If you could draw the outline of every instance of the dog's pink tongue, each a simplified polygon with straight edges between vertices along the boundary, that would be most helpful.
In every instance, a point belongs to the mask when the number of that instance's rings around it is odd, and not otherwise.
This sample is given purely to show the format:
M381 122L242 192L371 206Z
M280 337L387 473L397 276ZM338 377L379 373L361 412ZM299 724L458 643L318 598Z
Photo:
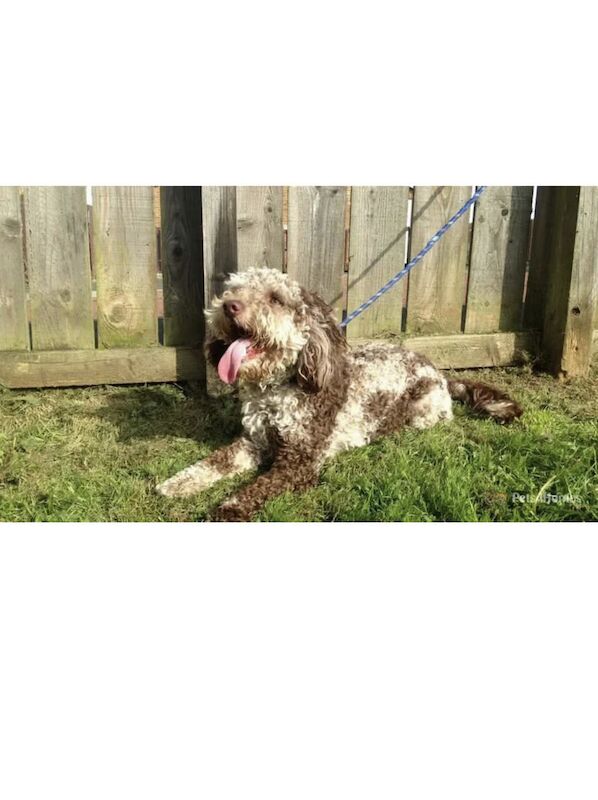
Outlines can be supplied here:
M251 344L250 340L246 339L238 339L231 343L218 363L218 375L223 382L230 384L235 381L241 364L244 359Z

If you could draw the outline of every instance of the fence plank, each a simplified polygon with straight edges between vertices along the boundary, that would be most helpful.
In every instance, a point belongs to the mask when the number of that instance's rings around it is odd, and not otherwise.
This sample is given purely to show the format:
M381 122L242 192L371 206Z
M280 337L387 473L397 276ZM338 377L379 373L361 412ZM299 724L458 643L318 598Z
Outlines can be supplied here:
M29 338L27 314L25 276L23 258L23 249L19 191L17 187L0 187L0 273L1 277L0 284L0 350L29 350Z
M581 186L577 219L577 228L569 293L568 312L562 360L562 371L569 376L585 376L588 372L592 356L593 333L598 302L598 186Z
M252 266L266 266L282 270L283 264L282 187L258 186L238 186L236 193L238 270L242 270Z
M88 385L157 382L188 380L202 380L204 375L204 359L200 349L156 346L145 347L84 350L65 350L0 353L0 384L12 388L30 388L52 386L83 386Z
M401 338L401 344L408 349L426 355L438 369L453 368L457 369L481 367L505 366L529 361L537 353L538 343L538 336L536 331L516 331L481 334L460 334L422 336ZM373 340L360 339L352 341L353 346Z
M85 187L27 187L24 194L25 204L25 228L31 311L32 345L34 350L94 348L90 262Z
M161 187L160 205L161 209L161 242L164 297L164 343L168 346L201 346L204 336L204 290L201 187Z
M554 187L552 207L552 228L554 232L548 265L546 299L543 324L542 355L544 363L558 375L573 377L587 374L591 359L593 330L598 287L598 187L584 186L580 187Z
M530 260L524 310L524 327L528 329L541 330L543 326L544 308L546 300L547 278L550 254L556 229L553 229L554 212L553 207L556 191L555 187L543 186L538 186L536 200Z
M222 291L222 286L227 274L237 271L236 193L236 186L203 186L202 191L205 301L208 306L213 297Z
M409 194L409 187L378 187L361 186L352 188L349 260L348 311L352 311L373 294L404 266L407 234L407 214ZM362 315L356 318L347 328L350 339L374 336L389 332L397 333L401 331L403 287L402 285L382 297Z
M290 187L288 204L288 274L306 288L316 292L333 307L339 321L346 306L343 288L345 233L344 222L346 195L345 187Z
M475 211L465 326L465 332L470 333L520 329L522 320L523 293L528 246L531 206L533 186L499 186L488 188L478 201Z
M93 187L93 248L97 290L98 337L100 346L105 348L149 345L157 343L156 285L157 281L157 248L155 231L152 187L135 187Z
M427 333L446 333L461 331L467 279L468 224L462 218L455 226L426 256L410 274L409 279L407 314L407 328L410 332ZM413 257L467 200L471 195L471 186L427 187L416 186L414 190L411 253Z

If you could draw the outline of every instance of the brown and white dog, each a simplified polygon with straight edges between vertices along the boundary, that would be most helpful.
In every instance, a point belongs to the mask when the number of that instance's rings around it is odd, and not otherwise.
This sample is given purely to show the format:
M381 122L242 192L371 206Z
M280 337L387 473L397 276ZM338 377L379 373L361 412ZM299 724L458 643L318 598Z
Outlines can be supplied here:
M375 343L349 349L330 308L319 296L306 290L277 270L266 268L252 268L241 274L232 274L206 314L210 331L205 352L224 382L239 384L244 435L159 485L156 490L165 496L187 496L206 489L222 479L268 464L268 469L218 508L214 519L246 521L252 518L270 498L287 490L302 490L316 483L322 464L340 452L363 445L407 425L422 429L452 418L452 398L464 402L475 412L504 424L522 415L521 407L501 391L479 382L447 380L426 358L395 344Z

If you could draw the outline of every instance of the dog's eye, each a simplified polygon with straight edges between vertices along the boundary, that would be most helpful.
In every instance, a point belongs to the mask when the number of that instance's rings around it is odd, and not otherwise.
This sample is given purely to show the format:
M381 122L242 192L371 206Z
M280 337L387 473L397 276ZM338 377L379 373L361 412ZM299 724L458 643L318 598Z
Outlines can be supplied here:
M271 305L275 305L282 306L284 305L284 302L282 298L278 294L273 292L274 293L270 293L269 297L269 301Z

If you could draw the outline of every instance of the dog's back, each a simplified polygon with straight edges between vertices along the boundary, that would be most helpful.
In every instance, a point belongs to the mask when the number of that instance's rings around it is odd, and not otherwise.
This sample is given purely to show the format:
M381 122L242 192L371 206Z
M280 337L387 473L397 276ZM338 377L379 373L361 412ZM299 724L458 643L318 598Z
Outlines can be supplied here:
M348 354L349 368L349 387L345 402L338 412L336 423L325 452L326 459L344 450L364 445L381 436L405 427L428 428L443 420L450 420L453 416L452 401L457 400L464 403L479 415L490 417L502 424L510 422L523 413L518 404L502 392L488 385L465 380L448 380L426 357L408 350L397 344L371 343L351 349Z

